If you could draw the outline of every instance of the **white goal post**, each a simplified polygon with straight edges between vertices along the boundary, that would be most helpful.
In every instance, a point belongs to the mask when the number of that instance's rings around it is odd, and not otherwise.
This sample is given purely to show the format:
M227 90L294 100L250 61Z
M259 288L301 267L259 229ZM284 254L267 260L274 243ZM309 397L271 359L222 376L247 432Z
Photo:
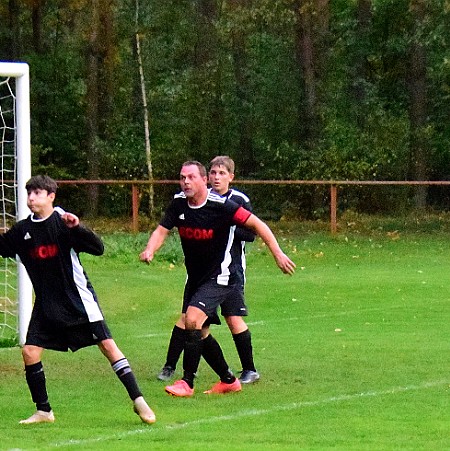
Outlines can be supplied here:
M26 63L0 62L0 84L5 85L0 92L0 123L1 157L2 163L0 177L2 196L9 188L13 193L7 201L11 204L15 214L15 221L26 218L30 212L27 206L27 194L25 185L31 176L31 140L30 117L30 90L29 67ZM17 280L16 309L14 313L17 317L16 324L19 344L24 345L32 308L32 287L24 266L18 261L17 266ZM5 219L2 225L4 231L12 225Z

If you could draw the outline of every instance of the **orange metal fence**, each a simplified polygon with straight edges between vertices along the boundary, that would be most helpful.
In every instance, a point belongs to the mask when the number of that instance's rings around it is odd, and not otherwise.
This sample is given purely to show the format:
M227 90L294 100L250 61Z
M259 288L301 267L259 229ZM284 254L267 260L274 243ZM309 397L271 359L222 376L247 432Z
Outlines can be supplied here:
M356 186L371 185L382 185L419 186L450 186L450 181L347 181L303 180L235 180L234 183L240 185L326 185L330 187L330 230L333 235L337 232L337 213L338 187L342 187L352 185ZM156 185L179 184L179 180L79 180L57 180L58 185L129 185L131 190L132 208L132 231L136 233L139 229L139 187L147 185Z

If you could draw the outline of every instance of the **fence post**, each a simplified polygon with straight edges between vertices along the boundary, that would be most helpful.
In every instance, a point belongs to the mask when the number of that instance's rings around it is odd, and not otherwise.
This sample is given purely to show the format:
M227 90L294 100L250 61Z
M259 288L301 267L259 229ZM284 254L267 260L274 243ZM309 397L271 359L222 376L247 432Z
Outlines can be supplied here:
M136 234L139 230L139 212L138 214L139 206L139 189L137 185L136 184L132 184L132 232Z
M333 184L332 184L330 188L330 200L331 230L331 234L334 235L337 233L337 186Z

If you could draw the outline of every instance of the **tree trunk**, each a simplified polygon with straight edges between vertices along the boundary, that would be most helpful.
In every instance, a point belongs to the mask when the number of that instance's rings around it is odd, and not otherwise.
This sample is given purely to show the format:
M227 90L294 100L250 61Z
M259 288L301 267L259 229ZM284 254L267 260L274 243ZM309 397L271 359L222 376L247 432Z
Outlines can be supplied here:
M319 133L318 94L318 87L322 72L326 70L325 64L327 51L326 38L328 33L329 11L329 0L298 0L294 2L295 7L296 23L295 45L296 57L303 86L304 99L300 99L299 110L299 129L298 141L307 144L312 148Z
M241 175L248 176L252 174L256 165L252 136L253 132L250 109L249 82L247 72L248 63L247 59L246 42L246 36L242 28L236 27L231 31L232 43L232 56L236 90L236 96L240 105L239 126L239 148L238 163L241 169L240 170ZM230 0L229 5L230 9L247 8L251 7L252 0Z
M42 10L43 4L46 0L34 0L32 4L32 19L33 41L33 46L36 53L41 54L43 53L42 42Z
M141 52L139 29L139 0L136 0L135 7L136 11L135 18L135 23L136 55L138 63L142 99L144 122L144 126L145 146L148 177L151 182L153 180L152 157L150 138L149 116L147 104L147 96L146 92L144 71ZM154 184L149 184L149 215L152 220L154 216Z
M99 45L99 0L91 0L91 26L89 38L88 54L87 95L87 142L88 172L87 176L90 180L99 178L99 154L98 150L99 132L99 119L98 115L99 111ZM89 202L87 202L88 216L96 216L98 213L99 197L99 185L88 185L88 194Z
M299 140L311 141L313 136L314 120L316 105L316 92L314 70L313 43L311 25L311 1L300 0L297 4L296 12L297 16L297 23L295 41L297 62L301 73L303 84L304 102L300 106L300 117L299 124L303 122L303 135Z
M9 54L7 59L15 60L22 54L21 43L21 38L19 17L19 13L20 13L18 0L9 0L8 5L9 27L10 33Z
M99 134L101 138L109 138L108 122L113 112L113 104L116 74L115 76L117 47L115 42L116 36L115 31L114 6L115 0L100 0L99 5L99 16L98 43L97 47L99 60L98 101Z
M427 107L426 68L426 51L420 40L419 31L421 29L425 19L425 10L426 6L424 0L412 0L410 6L410 10L413 16L414 24L412 45L410 49L409 74L408 82L410 97L410 104L409 113L411 128L410 136L411 156L411 170L413 180L424 181L428 179L428 162L427 155L429 151L429 143L426 137ZM420 186L416 188L415 203L417 208L422 208L426 207L428 186Z
M195 4L197 16L196 31L197 38L194 49L194 80L197 87L196 99L194 103L198 111L198 122L192 127L189 141L194 154L200 155L209 154L212 147L216 147L222 131L223 116L220 98L220 74L217 55L218 41L215 23L219 16L218 0L195 0Z
M217 46L217 42L216 35L213 23L217 18L218 14L217 4L217 0L195 0L197 8L198 26L198 33L199 31L197 42L195 48L195 62L196 66L202 66L211 61L215 53Z
M88 164L88 179L100 179L101 156L101 141L109 138L108 124L113 110L115 59L116 48L115 43L114 20L114 0L91 0L91 19L88 48L87 101L87 142ZM89 210L88 214L95 217L98 213L99 203L99 185L91 185L88 189L89 201L88 206Z
M353 96L359 112L361 111L360 106L364 104L366 95L365 82L368 76L367 51L368 36L372 15L372 0L358 0L357 11L357 35L356 37L361 44L360 49L362 51L357 51L351 83L353 88ZM364 125L366 114L356 114L356 122L362 127Z

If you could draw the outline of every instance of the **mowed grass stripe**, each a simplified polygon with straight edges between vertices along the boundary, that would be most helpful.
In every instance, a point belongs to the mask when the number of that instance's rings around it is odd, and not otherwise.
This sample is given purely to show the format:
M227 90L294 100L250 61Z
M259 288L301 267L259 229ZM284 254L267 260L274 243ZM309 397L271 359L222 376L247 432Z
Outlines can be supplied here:
M350 402L360 399L395 395L407 392L430 389L443 386L450 386L450 380L446 381L429 381L422 384L403 387L393 387L379 391L372 391L350 394L341 394L325 399L313 401L295 402L283 405L272 405L266 409L255 409L241 410L225 415L211 417L207 417L175 424L167 424L161 426L157 424L149 427L132 430L117 434L95 437L88 439L63 441L49 444L49 446L57 448L69 446L74 447L83 445L99 443L129 437L133 435L150 434L156 434L162 431L182 429L226 421L238 421L243 418L265 415L273 415L280 412L286 412L300 409L317 407L322 405L346 402Z

